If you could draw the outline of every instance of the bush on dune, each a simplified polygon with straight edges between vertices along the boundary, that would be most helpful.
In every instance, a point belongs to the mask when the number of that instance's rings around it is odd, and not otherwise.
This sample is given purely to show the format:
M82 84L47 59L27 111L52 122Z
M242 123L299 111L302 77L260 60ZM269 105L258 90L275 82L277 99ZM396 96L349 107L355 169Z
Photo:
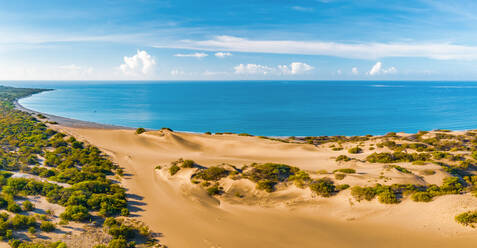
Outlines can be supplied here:
M455 220L459 223L465 226L475 227L474 226L474 224L477 223L477 211L469 211L455 216Z
M324 197L329 197L336 192L336 189L334 184L332 180L328 178L323 178L313 182L309 185L310 189L317 194Z

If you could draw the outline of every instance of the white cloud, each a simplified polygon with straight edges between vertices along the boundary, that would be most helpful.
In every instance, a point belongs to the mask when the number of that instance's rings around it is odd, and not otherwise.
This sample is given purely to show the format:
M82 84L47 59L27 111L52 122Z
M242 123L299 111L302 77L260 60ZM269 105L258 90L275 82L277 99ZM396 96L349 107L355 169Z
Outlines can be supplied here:
M214 51L226 51L285 54L323 55L347 58L370 59L377 59L387 57L418 57L442 60L456 59L457 60L477 60L477 46L473 46L455 45L447 43L360 43L339 43L333 42L311 41L277 40L252 40L230 36L217 36L211 40L186 40L160 45L156 45L153 47L166 48L173 48L192 49Z
M380 73L381 71L382 64L381 62L377 62L371 69L368 73L368 74L372 76Z
M130 57L124 56L124 64L120 64L119 68L124 74L129 75L135 76L140 75L146 75L152 72L156 63L153 57L150 55L145 51L137 50L137 53L133 56Z
M305 63L299 62L294 62L288 65L279 65L275 67L271 67L263 65L255 64L241 64L234 67L235 74L242 74L263 75L267 75L271 74L280 75L295 75L302 74L315 68Z
M355 67L354 66L351 70L351 73L355 75L359 74L359 72L357 68Z
M294 62L289 65L279 65L278 68L283 74L290 74L292 75L301 74L314 69L315 68L305 63L298 62Z
M342 70L340 69L339 68L336 72L337 75L341 75L342 74Z
M216 57L222 58L227 57L233 55L229 52L218 52L214 54Z
M209 55L205 53L201 53L197 52L196 53L188 54L176 54L173 56L180 57L190 57L201 58L206 57Z
M392 74L397 73L397 69L393 66L389 67L390 68L384 69L382 67L382 63L378 61L371 69L368 73L368 74L372 76L382 74Z
M266 75L274 71L275 69L270 67L256 64L251 64L243 65L245 64L241 64L239 65L234 67L235 73L238 74L261 74Z

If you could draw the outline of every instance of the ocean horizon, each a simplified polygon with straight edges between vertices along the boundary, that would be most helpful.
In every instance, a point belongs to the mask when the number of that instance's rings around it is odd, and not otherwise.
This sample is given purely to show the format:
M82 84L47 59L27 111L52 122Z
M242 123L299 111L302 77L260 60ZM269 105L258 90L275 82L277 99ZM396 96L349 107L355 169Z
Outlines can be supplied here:
M420 130L447 129L456 130L477 129L477 117L474 113L477 108L477 82L427 81L302 81L282 80L280 81L148 81L144 82L84 81L69 81L61 82L31 81L11 82L2 84L20 87L32 87L54 89L21 99L19 103L27 108L44 113L103 124L154 129L165 127L180 131L199 132L223 132L246 133L257 135L272 136L371 135L380 135L390 132L405 132L414 133Z

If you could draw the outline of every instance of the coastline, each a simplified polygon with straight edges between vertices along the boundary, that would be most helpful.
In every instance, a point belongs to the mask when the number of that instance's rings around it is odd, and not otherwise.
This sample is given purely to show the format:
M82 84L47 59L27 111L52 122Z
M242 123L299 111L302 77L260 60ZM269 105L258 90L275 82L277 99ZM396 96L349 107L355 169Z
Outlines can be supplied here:
M317 197L310 191L292 187L268 194L258 191L253 184L243 180L225 182L226 191L232 189L229 198L208 196L199 185L190 184L192 169L184 169L174 177L169 175L167 165L179 158L191 159L204 166L225 164L239 166L268 162L288 164L306 170L315 177L322 177L317 171L324 170L331 172L343 165L335 161L335 156L348 154L347 150L353 147L353 142L347 143L342 151L332 151L329 145L315 146L308 144L286 143L235 134L229 135L210 135L186 132L152 131L137 135L133 128L105 125L41 113L51 120L59 123L49 127L62 131L99 148L124 170L125 174L120 183L136 198L131 199L131 208L138 209L136 217L150 226L154 231L164 233L160 241L175 247L297 247L314 247L318 242L324 247L425 247L431 245L435 247L448 247L452 245L467 247L476 241L475 230L462 226L454 221L455 214L468 210L477 205L477 199L469 194L444 196L429 203L418 203L406 198L400 205L384 205L375 200L370 202L356 202L348 190L328 199ZM420 184L422 180L413 175L387 170L384 165L376 165L363 162L368 155L375 151L368 150L353 157L357 158L345 165L360 172L349 176L339 183L354 185L368 185L370 181L382 183L390 177L394 183L405 183ZM424 176L426 183L441 184L442 178L449 176L436 165L425 166L436 170L436 175ZM239 189L247 193L247 198L233 199L233 191ZM398 163L419 175L422 165L409 165ZM33 114L40 114L40 112L28 109L15 101L15 108ZM245 239L241 237L258 234L262 235L260 239ZM362 147L366 147L377 141L369 141ZM157 165L164 167L158 171ZM332 178L333 173L326 173ZM382 180L382 171L385 176ZM184 239L185 232L188 236Z
M30 114L41 114L47 117L48 120L54 122L58 123L57 125L74 128L83 128L104 129L116 130L121 129L132 130L135 128L122 126L105 124L98 123L69 118L45 113L29 109L19 103L20 98L14 101L15 109L26 112ZM29 97L31 96L26 96Z

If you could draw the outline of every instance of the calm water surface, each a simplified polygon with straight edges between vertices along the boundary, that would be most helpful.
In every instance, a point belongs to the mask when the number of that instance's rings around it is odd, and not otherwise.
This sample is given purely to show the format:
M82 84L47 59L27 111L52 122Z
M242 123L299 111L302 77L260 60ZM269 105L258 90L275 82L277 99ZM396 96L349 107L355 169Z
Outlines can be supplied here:
M157 129L167 127L177 130L199 132L245 132L257 135L288 136L325 135L350 135L383 134L392 131L416 132L420 130L430 130L438 128L460 130L477 128L477 82L404 82L354 81L350 82L322 81L242 81L238 82L137 82L124 83L104 82L58 82L54 83L38 82L0 82L14 86L52 88L56 90L42 93L20 100L21 104L28 108L47 113L61 116L106 124Z

